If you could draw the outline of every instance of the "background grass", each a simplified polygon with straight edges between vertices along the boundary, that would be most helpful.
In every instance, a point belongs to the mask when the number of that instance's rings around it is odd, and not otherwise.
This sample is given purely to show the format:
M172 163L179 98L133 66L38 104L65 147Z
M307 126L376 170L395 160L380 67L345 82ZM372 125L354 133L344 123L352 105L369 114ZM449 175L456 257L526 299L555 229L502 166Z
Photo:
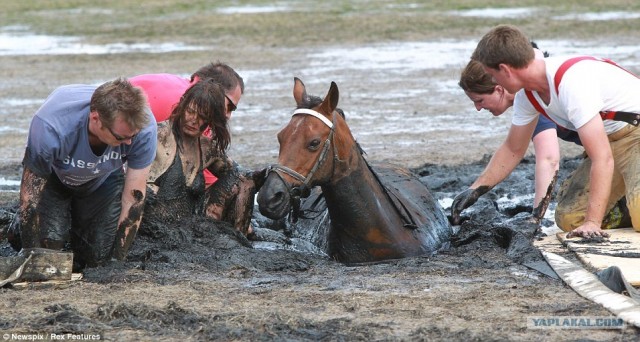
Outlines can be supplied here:
M98 2L87 0L54 0L50 1L30 0L11 1L2 0L0 18L2 25L25 25L36 33L59 35L88 36L93 44L111 41L144 42L181 41L189 43L216 43L234 47L248 41L257 42L265 47L290 47L326 44L432 39L439 37L479 37L491 27L500 23L517 24L534 39L548 39L553 38L576 39L590 37L596 34L601 37L624 35L636 40L640 20L588 21L564 20L550 20L554 16L578 12L621 11L640 11L640 2L616 0L524 1L465 0L451 1L383 1L379 0L341 1L234 1L149 0L141 1L115 0ZM537 15L520 19L465 17L451 15L448 11L484 8L506 8L529 7L539 9ZM267 13L250 13L222 14L217 10L229 7L244 7L249 6L285 6L292 10Z
M197 51L179 51L156 53L137 52L96 54L34 55L0 55L0 105L12 99L30 99L34 104L20 106L10 105L0 106L0 127L9 126L19 129L0 133L0 161L17 162L21 160L30 119L41 103L53 90L63 84L81 83L98 84L114 77L163 72L188 75L208 61L223 61L237 69L249 85L234 120L239 123L256 113L269 115L291 105L290 79L294 76L302 76L315 67L307 62L307 54L317 51L390 43L401 47L403 42L476 41L493 26L503 23L517 24L533 41L558 40L563 42L586 41L595 46L640 45L640 19L622 19L602 21L558 20L553 17L575 14L612 11L640 13L640 1L604 0L522 0L518 1L466 0L442 1L400 0L396 1L366 0L347 1L287 0L216 1L210 0L104 0L0 0L0 32L8 34L25 32L34 34L78 37L83 44L144 43L153 45L163 43L181 43L204 48ZM418 89L455 82L459 75L459 68L435 69L424 68L397 80L390 74L373 77L371 72L360 78L336 72L324 76L339 81L346 94L371 94L374 82L380 93ZM474 113L466 99L452 94L450 100L429 95L424 97L404 97L393 105L410 113L441 113L444 106L448 113ZM451 163L461 162L463 158L479 159L478 153L466 158L466 144L458 147L459 153L441 152L437 144L426 144L418 149L424 157L417 157L415 163L425 161ZM517 18L465 17L451 12L484 8L528 8L534 15ZM265 136L268 142L260 145L275 144L275 133L247 129L235 132L232 147L255 146L246 142ZM388 105L381 96L362 99L355 97L344 101L362 108L381 108ZM252 150L242 155L245 165L262 163L265 155ZM473 143L473 149L480 145L484 153L493 153L497 137ZM244 13L225 10L257 8L284 10ZM256 84L254 74L259 73L269 76L262 77L266 84ZM319 81L316 76L306 79L308 85ZM423 139L438 139L432 135Z

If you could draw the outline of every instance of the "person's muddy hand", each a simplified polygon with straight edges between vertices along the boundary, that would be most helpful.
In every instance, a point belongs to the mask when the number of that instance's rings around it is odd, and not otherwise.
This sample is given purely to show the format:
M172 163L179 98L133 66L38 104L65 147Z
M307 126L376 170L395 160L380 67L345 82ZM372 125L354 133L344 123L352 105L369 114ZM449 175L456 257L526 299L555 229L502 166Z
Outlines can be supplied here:
M268 168L264 168L260 170L256 170L251 173L251 177L255 184L255 188L257 192L261 188L265 181L268 173Z
M604 237L609 237L609 234L601 229L600 224L593 221L585 221L582 225L567 234L567 238L580 237L587 239L601 237L606 238Z
M455 225L459 225L461 221L460 215L462 211L474 204L478 199L482 195L490 190L490 187L486 186L481 186L475 189L470 188L457 195L454 199L451 207L452 219L452 223Z

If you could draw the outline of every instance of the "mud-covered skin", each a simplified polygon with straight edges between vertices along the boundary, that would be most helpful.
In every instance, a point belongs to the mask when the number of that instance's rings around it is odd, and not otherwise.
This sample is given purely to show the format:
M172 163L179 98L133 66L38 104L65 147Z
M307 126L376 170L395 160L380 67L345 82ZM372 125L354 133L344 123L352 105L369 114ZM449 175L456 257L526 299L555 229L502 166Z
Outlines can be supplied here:
M158 146L155 158L149 172L147 183L155 193L158 191L158 187L157 180L166 173L175 162L176 157L178 154L182 169L183 181L187 187L191 187L193 182L197 181L197 177L201 176L201 173L204 168L218 161L221 157L215 151L211 145L211 139L205 137L201 137L189 139L183 138L182 144L182 148L178 148L175 137L173 135L171 123L166 121L158 124Z
M459 194L454 198L451 210L452 224L456 225L460 224L462 220L460 216L463 210L473 205L478 199L481 196L490 190L492 188L484 185L474 189L469 188Z
M558 179L559 170L556 171L547 189L545 196L541 200L538 206L534 208L532 214L534 219L535 219L539 222L543 218L546 211L551 201L552 194Z
M28 248L43 247L41 244L41 236L38 213L38 205L42 196L42 193L47 182L47 179L37 175L27 168L25 168L23 174L21 183L19 215L21 233L20 234L22 247Z
M201 136L195 139L184 137L182 149L178 148L169 122L163 122L158 125L158 151L147 180L149 197L145 212L157 222L164 221L176 222L194 214L201 214L204 207L204 214L211 218L228 222L245 235L250 234L250 224L254 197L257 190L253 171L243 170L227 156L220 153L214 140ZM205 190L201 171L206 168L218 177L218 181ZM155 223L151 221L149 225L143 224L141 234L157 235ZM264 176L260 176L257 183L261 183Z
M244 170L236 164L224 173L217 172L218 181L207 189L205 195L205 215L211 218L228 222L233 225L234 228L245 236L251 233L251 221L254 205L254 201L256 193L263 182L265 171Z
M118 260L124 260L136 236L139 227L138 225L142 217L144 205L144 194L139 190L133 190L132 195L135 201L130 208L123 221L119 223L116 233L116 236L112 256Z

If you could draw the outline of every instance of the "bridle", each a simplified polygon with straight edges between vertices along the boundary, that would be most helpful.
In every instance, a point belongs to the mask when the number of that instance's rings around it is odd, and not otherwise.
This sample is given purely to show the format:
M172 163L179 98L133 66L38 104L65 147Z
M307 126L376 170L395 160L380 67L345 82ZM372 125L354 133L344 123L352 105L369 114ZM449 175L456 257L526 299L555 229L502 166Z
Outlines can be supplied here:
M314 165L306 176L305 176L290 168L279 164L272 164L267 169L267 175L271 172L275 172L289 190L292 214L290 218L292 222L297 222L298 214L300 203L300 197L307 197L310 193L310 189L309 185L318 169L321 167L327 158L329 149L333 143L333 139L335 131L335 124L320 113L312 109L300 108L294 111L292 116L304 114L305 115L310 115L320 120L331 129L329 134L323 145L322 149ZM281 172L286 174L294 178L303 184L289 188L288 184L282 177ZM335 163L339 160L337 150L334 145L333 152L333 165L332 176L335 171ZM335 114L333 117L335 122Z

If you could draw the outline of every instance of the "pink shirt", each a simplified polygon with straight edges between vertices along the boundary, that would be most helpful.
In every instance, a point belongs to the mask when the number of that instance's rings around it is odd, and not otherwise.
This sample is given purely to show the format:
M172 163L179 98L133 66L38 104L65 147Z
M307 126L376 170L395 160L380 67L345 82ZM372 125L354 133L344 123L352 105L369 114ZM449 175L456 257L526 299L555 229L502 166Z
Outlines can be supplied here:
M189 80L173 74L159 73L161 74L144 74L132 77L128 79L133 85L141 88L146 94L150 108L157 122L161 122L167 120L175 106L179 103L181 97L192 84ZM209 186L217 181L217 177L209 171L203 170L206 186ZM209 127L204 134L211 135Z
M157 122L161 122L168 119L173 109L187 89L192 85L189 79L183 78L177 75L160 73L162 74L145 74L132 77L128 79L133 85L142 88L146 95L151 109Z

